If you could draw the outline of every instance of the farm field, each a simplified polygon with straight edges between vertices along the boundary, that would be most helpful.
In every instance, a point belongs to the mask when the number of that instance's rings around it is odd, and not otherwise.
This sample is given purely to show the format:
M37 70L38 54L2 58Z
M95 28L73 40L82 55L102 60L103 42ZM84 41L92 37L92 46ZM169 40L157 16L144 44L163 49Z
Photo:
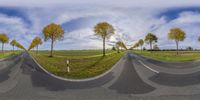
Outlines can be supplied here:
M170 62L184 62L191 61L200 60L200 51L179 51L179 53L177 56L176 51L153 51L149 52L151 51L145 51L135 50L132 52L136 52L135 53L143 55L143 56L152 58L158 60Z
M13 56L21 53L21 51L14 51L16 52L8 51L3 52L5 53L0 52L0 59L3 58L5 58Z
M76 79L80 79L92 77L96 76L103 73L112 67L125 53L125 52L116 53L118 52L109 50L106 51L106 55L104 58L102 55L102 51L100 50L70 50L62 51L64 50L60 51L54 51L54 57L48 57L49 55L49 51L39 51L37 55L37 53L32 51L31 53L38 63L47 70L56 75L63 77ZM66 60L69 60L70 62L69 67L70 65L70 72L68 73L67 71Z

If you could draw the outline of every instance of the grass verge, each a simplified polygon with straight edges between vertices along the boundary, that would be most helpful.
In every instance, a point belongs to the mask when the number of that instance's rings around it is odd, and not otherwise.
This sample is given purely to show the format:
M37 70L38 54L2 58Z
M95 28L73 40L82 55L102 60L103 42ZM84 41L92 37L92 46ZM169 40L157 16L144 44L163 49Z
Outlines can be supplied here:
M54 57L48 57L49 52L47 51L41 51L36 54L35 52L31 52L32 55L40 65L50 72L56 75L63 77L76 79L80 79L92 77L99 75L103 73L109 69L123 56L125 52L118 53L115 51L107 51L107 54L104 58L102 55L100 50L73 50L71 51L55 51L54 53ZM66 60L68 59L70 62L70 73L67 72Z
M191 61L200 60L200 51L180 51L178 55L177 56L176 51L155 51L149 52L151 51L146 51L134 50L133 52L140 54L144 56L152 58L158 60L170 62L184 62Z
M16 52L8 51L3 52L5 53L0 52L0 59L9 57L22 53L19 51L14 51Z

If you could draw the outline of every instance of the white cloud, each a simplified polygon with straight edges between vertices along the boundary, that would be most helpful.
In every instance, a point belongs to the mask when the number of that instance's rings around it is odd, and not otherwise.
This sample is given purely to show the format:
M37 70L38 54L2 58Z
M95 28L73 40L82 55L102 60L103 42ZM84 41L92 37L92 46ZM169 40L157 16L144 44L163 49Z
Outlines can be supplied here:
M176 7L186 7L192 5L194 6L200 4L200 3L195 0L189 1L185 1L179 0L175 2L171 1L166 2L161 0L138 1L134 1L118 0L115 2L100 0L102 1L91 0L75 2L79 0L67 1L60 0L58 1L48 2L45 0L38 2L34 1L14 0L11 2L18 2L9 4L7 3L11 1L7 1L1 2L0 5L9 6L18 6L26 8L26 12L28 17L32 22L29 28L24 22L22 18L16 17L8 17L5 15L0 15L0 22L6 25L0 28L0 31L8 31L8 33L14 35L12 38L15 37L27 47L31 41L36 35L42 37L42 28L49 23L53 22L61 24L65 23L81 18L92 18L82 24L81 29L77 29L70 32L66 31L64 41L56 41L55 49L79 49L98 48L102 48L102 41L93 39L96 38L92 29L96 22L101 21L107 21L113 25L116 29L116 33L112 38L106 42L109 44L115 42L118 40L122 40L128 45L133 44L140 39L145 37L148 32L153 32L159 37L158 44L161 48L169 48L174 47L173 41L168 41L167 34L170 28L175 27L180 27L187 32L188 37L185 41L181 43L181 46L185 47L188 42L191 42L192 46L199 48L199 46L195 46L196 41L190 37L194 36L198 37L200 30L196 24L200 23L200 13L191 11L180 12L178 17L170 21L167 20L167 16L163 16L159 17L157 15L162 12L168 10L165 8ZM49 49L50 44L48 40L41 47L41 49ZM111 47L108 44L107 47ZM176 3L181 1L181 3Z
M196 23L200 23L200 14L198 12L186 11L187 12L180 13L179 18L178 17L175 21L176 23L185 24Z
M127 7L135 7L152 8L152 7L154 8L171 7L177 7L194 6L199 6L200 4L200 2L197 0L175 0L177 1L171 0L114 0L116 1L110 0L50 0L52 1L46 0L1 0L0 5L3 6L12 6L29 7L43 7L47 8L50 7L71 6L73 7L74 5L91 6L93 5L98 6L98 5L103 6Z
M200 22L200 13L195 12L191 12L185 11L184 12L180 12L179 16L176 18L164 24L159 28L155 31L156 35L160 36L159 37L158 43L161 48L176 48L175 46L175 42L171 40L168 39L168 33L170 29L174 27L178 27L185 31L186 35L186 39L182 42L180 42L180 48L185 48L189 46L191 46L197 49L198 48L199 50L200 46L196 45L197 43L198 45L197 37L199 37L200 35L200 28L199 30Z
M26 32L28 32L28 30L25 24L21 18L17 17L10 17L6 15L0 14L0 27L1 25L0 30L1 33L5 33L10 37L10 41L12 39L15 39L19 41L22 40L24 43L25 38L23 41L22 39ZM11 49L11 46L10 45L6 45L6 49Z

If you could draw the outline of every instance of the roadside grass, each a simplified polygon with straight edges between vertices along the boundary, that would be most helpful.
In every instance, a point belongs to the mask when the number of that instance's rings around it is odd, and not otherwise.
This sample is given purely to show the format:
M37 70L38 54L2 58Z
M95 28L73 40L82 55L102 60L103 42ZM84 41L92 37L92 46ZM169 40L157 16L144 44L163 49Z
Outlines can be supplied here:
M102 51L100 50L69 50L64 51L54 51L54 57L48 57L49 53L48 51L39 51L37 55L36 52L31 52L32 55L40 65L50 72L56 75L63 77L75 79L80 79L92 77L96 76L103 73L111 68L125 53L125 52L118 53L115 51L107 51L106 55L104 58L102 55ZM66 60L69 60L70 62L69 67L70 65L70 73L67 72Z
M143 55L143 56L152 58L158 60L170 62L184 62L191 61L200 60L200 51L179 51L179 53L177 56L176 51L147 51L133 50L134 53L135 51L135 53Z
M21 53L21 51L14 51L16 52L8 51L3 52L5 53L0 52L0 59L3 58L5 58L13 56Z
M100 50L58 50L53 52L54 56L59 57L67 57L65 56L72 58L86 58L91 57L102 56L102 51ZM39 51L39 54L46 55L44 56L49 56L49 51ZM111 50L106 50L106 55L108 55L114 53L116 53Z

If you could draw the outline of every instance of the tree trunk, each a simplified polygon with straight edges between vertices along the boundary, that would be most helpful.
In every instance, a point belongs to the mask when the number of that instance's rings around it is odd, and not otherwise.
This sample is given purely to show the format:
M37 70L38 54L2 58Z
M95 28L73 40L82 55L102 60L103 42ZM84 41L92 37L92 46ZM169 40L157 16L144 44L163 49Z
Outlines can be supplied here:
M105 36L103 39L103 56L105 56Z
M177 56L178 54L178 41L176 41L176 46Z
M152 51L152 42L149 42L150 46L150 51Z
M51 46L50 58L51 57L53 57L53 45L54 41L52 37Z
M14 45L13 47L13 54L14 52Z
M141 47L141 52L142 50L142 45Z
M2 43L2 53L4 53L4 49L3 51L4 47L4 43Z
M117 47L117 51L119 54L119 47Z
M37 46L37 55L38 53L38 44Z

